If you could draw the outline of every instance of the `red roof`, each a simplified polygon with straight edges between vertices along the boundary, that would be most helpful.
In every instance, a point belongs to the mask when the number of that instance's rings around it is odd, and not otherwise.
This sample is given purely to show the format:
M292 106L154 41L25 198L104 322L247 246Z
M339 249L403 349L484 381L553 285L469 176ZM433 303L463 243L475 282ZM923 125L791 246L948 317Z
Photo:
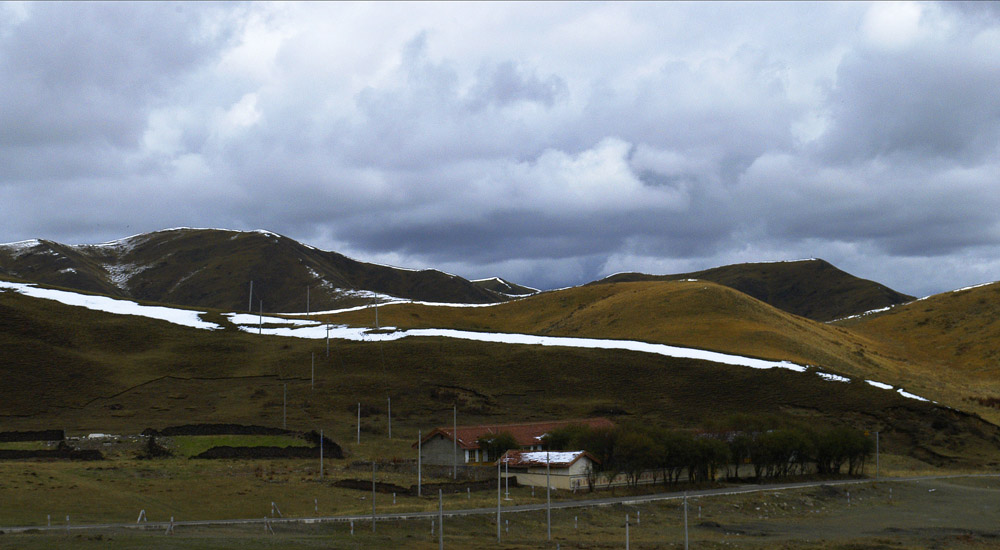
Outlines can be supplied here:
M457 426L457 432L458 438L457 443L460 448L468 450L474 450L479 448L477 440L484 435L497 434L506 432L511 434L520 447L526 447L542 444L541 437L557 429L575 425L585 425L595 429L606 428L613 428L614 424L606 418L588 418L582 419L512 424L498 424L467 426ZM422 443L440 434L449 441L453 439L453 431L451 427L437 427L422 438Z

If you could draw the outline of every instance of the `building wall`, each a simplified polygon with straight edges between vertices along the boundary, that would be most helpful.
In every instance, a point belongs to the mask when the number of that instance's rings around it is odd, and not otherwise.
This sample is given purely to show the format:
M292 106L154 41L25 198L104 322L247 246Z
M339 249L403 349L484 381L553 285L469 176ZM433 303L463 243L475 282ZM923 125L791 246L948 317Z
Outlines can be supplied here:
M588 458L581 458L567 468L551 468L548 477L552 487L556 489L572 490L574 488L578 490L588 488L587 481L588 469L592 464ZM508 471L511 477L517 477L518 483L529 486L545 487L547 474L544 466L536 467Z
M426 464L433 465L452 466L454 462L454 444L452 440L448 439L439 433L422 444L421 451L422 461ZM457 448L458 464L462 465L466 463L465 452L460 446Z

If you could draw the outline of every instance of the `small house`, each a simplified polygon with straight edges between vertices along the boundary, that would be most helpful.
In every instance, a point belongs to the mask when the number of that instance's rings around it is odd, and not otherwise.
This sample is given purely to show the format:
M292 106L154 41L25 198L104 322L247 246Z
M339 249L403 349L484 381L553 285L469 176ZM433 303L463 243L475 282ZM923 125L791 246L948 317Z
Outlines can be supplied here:
M588 477L593 475L600 461L585 451L521 451L509 450L498 461L504 469L503 475L517 478L518 484L523 485L545 487L547 482L554 489L574 490L588 487Z
M499 457L487 455L486 449L480 449L479 440L492 434L508 433L513 436L520 450L542 450L544 436L557 429L575 425L584 425L596 429L609 429L614 427L613 423L605 418L588 418L584 419L511 424L491 424L451 427L438 427L427 434L420 440L420 450L421 458L425 464L434 465L450 466L456 463L460 465L494 463Z

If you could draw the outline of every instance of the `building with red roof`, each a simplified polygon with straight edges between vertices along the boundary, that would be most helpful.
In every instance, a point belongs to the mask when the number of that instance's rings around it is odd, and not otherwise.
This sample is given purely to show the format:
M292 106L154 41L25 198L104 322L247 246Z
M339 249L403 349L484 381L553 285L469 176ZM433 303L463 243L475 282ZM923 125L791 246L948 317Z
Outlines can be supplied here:
M505 433L511 434L521 450L541 450L544 436L557 429L576 425L583 425L596 429L609 429L614 427L614 423L605 418L587 418L571 420L508 424L490 424L458 426L456 430L451 427L437 427L422 438L420 443L422 460L427 464L440 465L483 463L495 461L499 457L487 456L486 449L481 449L478 441L482 438Z

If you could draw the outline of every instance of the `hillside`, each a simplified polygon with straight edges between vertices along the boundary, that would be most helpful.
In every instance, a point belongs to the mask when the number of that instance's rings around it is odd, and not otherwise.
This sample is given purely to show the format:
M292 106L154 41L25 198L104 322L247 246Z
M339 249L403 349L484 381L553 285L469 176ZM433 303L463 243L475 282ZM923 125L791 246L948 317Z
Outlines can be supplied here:
M885 356L880 343L840 328L815 322L787 313L730 288L705 281L665 281L592 285L542 293L522 299L486 307L453 307L417 304L391 304L379 308L380 324L404 329L419 328L447 328L492 332L510 332L543 335L623 339L683 346L821 366L850 375L886 378L898 377L903 366ZM355 326L373 326L373 313L367 309L320 316L323 320Z
M896 344L898 353L906 357L915 367L939 378L942 384L961 384L967 390L966 401L1000 409L1000 317L1000 282L975 287L942 293L890 309L839 321L838 325L867 336Z
M407 432L444 423L457 403L464 422L515 421L611 414L622 420L634 419L684 427L734 413L779 414L813 423L846 423L880 431L900 451L938 465L992 462L998 428L977 418L858 382L827 381L813 373L776 369L764 370L618 350L512 345L437 337L409 337L386 342L335 340L328 358L323 340L262 336L238 330L220 311L202 313L200 319L220 325L222 330L201 330L130 315L114 315L0 290L0 349L8 350L0 364L0 418L7 429L33 429L56 426L75 432L104 431L134 433L144 428L195 422L228 422L281 425L283 390L288 387L288 425L298 430L327 425L336 437L350 442L357 402L365 404L364 430L379 434L386 426L381 416L387 396L392 398L394 426ZM310 382L311 358L315 357L315 386ZM500 306L474 309L489 312Z
M797 261L735 264L696 272L671 275L649 275L638 273L623 273L610 276L593 284L638 281L671 281L694 279L711 281L737 290L787 312L821 322L833 320L888 306L911 301L913 297L895 291L881 284L853 276L820 259L810 259Z
M509 299L508 295L436 270L410 270L356 261L334 252L323 251L276 234L264 231L246 232L181 228L149 233L103 244L70 246L48 241L29 241L0 245L0 274L37 282L110 295L189 306L246 310L251 304L254 311L262 307L267 311L307 311L307 292L310 311L352 306L392 298L459 303L491 303ZM251 280L255 296L252 305L249 298Z
M454 307L396 304L378 308L381 325L403 328L452 328L466 330L640 340L815 365L846 376L882 381L959 409L973 412L1000 423L1000 410L977 400L985 396L977 380L925 361L895 341L892 334L858 330L853 327L815 322L780 310L730 288L705 281L666 281L593 285L543 293L523 299L487 307ZM330 322L355 326L373 326L373 316L370 310L359 310L323 317Z

